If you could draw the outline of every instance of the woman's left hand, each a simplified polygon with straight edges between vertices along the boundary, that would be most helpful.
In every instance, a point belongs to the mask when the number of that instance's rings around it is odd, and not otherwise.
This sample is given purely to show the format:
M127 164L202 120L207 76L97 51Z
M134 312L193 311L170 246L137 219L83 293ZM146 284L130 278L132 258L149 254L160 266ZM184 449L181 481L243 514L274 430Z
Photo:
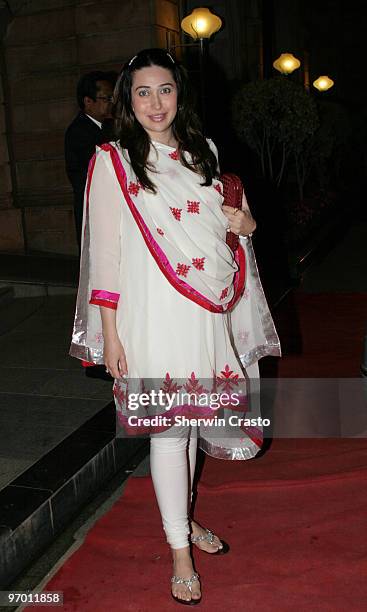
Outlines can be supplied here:
M222 209L228 221L228 230L232 231L234 234L239 235L246 236L251 233L256 229L256 223L251 214L250 210L243 210L224 205L223 205Z

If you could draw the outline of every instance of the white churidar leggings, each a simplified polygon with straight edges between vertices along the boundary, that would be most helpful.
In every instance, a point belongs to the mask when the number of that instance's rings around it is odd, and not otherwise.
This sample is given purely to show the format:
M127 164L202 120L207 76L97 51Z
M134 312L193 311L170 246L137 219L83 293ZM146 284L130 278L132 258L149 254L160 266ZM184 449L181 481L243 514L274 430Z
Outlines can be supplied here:
M172 433L168 430L163 433L151 435L150 446L150 456L151 474L164 529L169 545L174 549L186 547L189 543L188 539L189 529L188 518L192 496L192 487L195 469L197 449L197 438L198 432L197 427L183 426L179 428L175 426L175 437L171 437ZM246 368L247 376L251 384L251 379L258 380L259 372L257 362Z
M175 427L175 437L170 437L170 430L160 434L152 435L150 443L150 458L151 474L164 529L169 545L174 549L189 546L188 535L190 533L188 521L192 495L192 487L195 469L197 449L197 427L183 426L181 428Z

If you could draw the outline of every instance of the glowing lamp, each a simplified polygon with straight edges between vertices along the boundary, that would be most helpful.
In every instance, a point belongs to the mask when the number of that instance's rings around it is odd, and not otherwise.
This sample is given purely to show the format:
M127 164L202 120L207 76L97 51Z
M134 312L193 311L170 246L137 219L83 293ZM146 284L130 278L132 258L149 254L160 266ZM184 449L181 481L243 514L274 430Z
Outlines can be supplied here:
M211 12L208 8L196 8L187 16L181 21L181 26L182 30L194 39L208 39L222 27L222 20Z
M292 72L300 67L300 61L290 53L283 53L274 61L273 66L274 68L283 74L291 74Z
M327 76L321 76L313 82L313 86L320 91L326 91L332 87L333 87L334 83L334 81Z

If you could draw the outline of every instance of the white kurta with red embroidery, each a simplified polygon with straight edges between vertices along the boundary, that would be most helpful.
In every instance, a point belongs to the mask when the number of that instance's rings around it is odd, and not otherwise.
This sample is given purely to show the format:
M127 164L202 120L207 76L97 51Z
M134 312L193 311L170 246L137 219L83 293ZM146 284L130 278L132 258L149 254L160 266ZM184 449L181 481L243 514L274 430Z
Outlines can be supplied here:
M156 195L141 188L132 170L126 153L115 147L125 174L126 197L132 202L128 206L108 150L97 151L89 188L89 203L85 211L85 231L81 267L81 278L71 354L101 363L103 354L103 340L99 310L100 305L115 308L118 334L126 353L129 382L115 381L114 390L116 405L121 422L126 423L129 415L144 416L178 414L198 415L191 407L176 406L170 413L164 406L150 409L140 407L132 413L128 410L127 395L128 388L198 391L209 393L214 390L233 392L247 390L249 417L257 416L249 393L251 381L243 382L249 376L257 377L257 359L266 354L279 354L279 343L258 278L250 242L241 240L246 253L246 288L237 304L230 313L213 311L202 305L201 298L216 309L225 309L233 296L233 274L239 268L225 243L227 220L222 211L221 185L218 180L208 187L201 186L202 178L182 165L173 148L155 142L149 157L156 170L150 175L157 189ZM202 449L214 456L231 459L246 459L256 455L261 445L261 427L211 427L204 423L200 428ZM139 427L126 427L130 434L140 433ZM192 290L194 299L189 299L184 292ZM136 223L140 210L143 224Z

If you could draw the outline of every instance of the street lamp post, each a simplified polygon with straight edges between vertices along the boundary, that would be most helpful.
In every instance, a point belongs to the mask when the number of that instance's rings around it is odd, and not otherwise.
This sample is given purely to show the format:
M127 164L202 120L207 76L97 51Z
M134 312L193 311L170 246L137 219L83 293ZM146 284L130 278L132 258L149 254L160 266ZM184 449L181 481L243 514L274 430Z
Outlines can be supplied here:
M300 61L290 53L282 53L273 63L273 67L278 71L286 75L290 74L300 67Z
M208 39L221 28L222 20L211 12L208 8L196 8L189 15L182 19L181 24L183 31L196 40Z
M321 76L313 82L313 86L319 91L321 92L329 90L334 85L334 81L327 76L325 75Z
M169 46L169 50L178 47L196 46L199 40L199 63L200 79L201 107L203 124L205 127L205 73L206 43L210 37L220 29L222 25L222 21L218 16L213 14L208 8L196 8L188 15L181 20L181 29L192 38L195 42L191 44L186 44Z
M291 74L292 72L300 67L300 61L290 53L282 53L273 63L273 67L281 73L285 75ZM334 86L334 81L326 75L324 75L317 78L313 83L313 85L318 91L323 92L328 90ZM304 81L305 89L309 92L309 64L308 53L305 53L305 76Z

